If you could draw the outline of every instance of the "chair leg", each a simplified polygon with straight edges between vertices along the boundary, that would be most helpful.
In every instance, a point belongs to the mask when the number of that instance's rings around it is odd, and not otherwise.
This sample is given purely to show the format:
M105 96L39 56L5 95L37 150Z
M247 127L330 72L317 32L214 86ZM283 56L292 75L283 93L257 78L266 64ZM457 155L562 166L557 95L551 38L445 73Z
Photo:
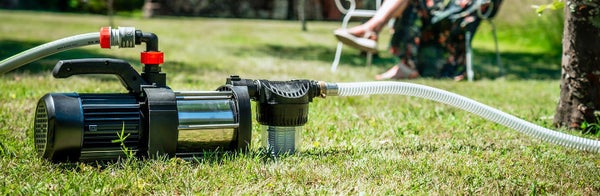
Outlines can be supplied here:
M372 62L373 53L371 52L367 52L366 66L369 67L371 66Z
M341 56L342 48L343 44L342 42L338 42L338 43L334 60L333 64L332 62L331 72L335 72L339 63ZM355 9L355 7L351 7L348 13L344 16L341 27L342 29L346 29L349 22L352 16L352 14L351 14ZM354 5L354 6L356 5L352 4L350 5Z
M474 73L472 69L472 52L471 43L471 33L470 31L466 31L465 33L466 55L466 69L468 81L471 82L473 81Z
M491 26L495 44L496 60L497 65L499 68L499 75L500 77L504 76L505 72L503 64L502 64L500 55L498 41L497 36L496 27L492 20L488 20Z
M335 72L339 63L341 56L341 55L343 44L342 42L338 42L335 55L334 60L331 67L331 72Z

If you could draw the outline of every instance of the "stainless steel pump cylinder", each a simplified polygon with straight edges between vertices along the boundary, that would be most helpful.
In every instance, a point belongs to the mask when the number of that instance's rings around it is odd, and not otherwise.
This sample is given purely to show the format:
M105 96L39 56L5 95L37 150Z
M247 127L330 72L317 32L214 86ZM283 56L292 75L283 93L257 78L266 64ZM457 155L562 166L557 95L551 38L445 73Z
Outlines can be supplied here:
M236 102L231 91L195 91L193 92L175 92L176 96L179 122L177 152L178 155L199 154L209 151L224 150L232 150L237 136L237 129L239 125L236 109Z

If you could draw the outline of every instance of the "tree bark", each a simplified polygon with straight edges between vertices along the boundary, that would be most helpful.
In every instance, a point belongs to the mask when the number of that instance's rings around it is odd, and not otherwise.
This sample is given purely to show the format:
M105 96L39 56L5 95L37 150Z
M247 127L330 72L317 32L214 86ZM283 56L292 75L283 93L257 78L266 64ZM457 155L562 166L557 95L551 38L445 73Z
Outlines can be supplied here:
M561 73L560 94L560 99L554 119L554 124L560 127L566 127L576 129L580 129L582 122L593 123L597 123L597 117L600 113L600 26L600 18L598 13L599 9L597 6L589 5L587 0L570 0L565 6L565 17L563 37L562 69ZM594 4L600 3L596 0Z

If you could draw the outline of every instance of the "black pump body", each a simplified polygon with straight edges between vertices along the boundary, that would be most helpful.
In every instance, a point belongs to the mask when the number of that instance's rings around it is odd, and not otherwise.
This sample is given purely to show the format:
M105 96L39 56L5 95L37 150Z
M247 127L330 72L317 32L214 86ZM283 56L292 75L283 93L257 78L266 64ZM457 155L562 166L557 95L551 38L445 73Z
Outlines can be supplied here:
M53 71L53 77L62 78L80 74L112 74L118 77L128 93L85 94L73 93L48 93L39 100L36 110L34 128L35 146L40 156L53 161L83 161L114 160L125 155L122 145L135 152L139 156L192 156L218 150L244 150L249 147L251 140L251 110L248 92L245 87L224 86L215 91L175 92L168 87L144 77L137 72L127 62L116 59L99 58L93 59L64 60L57 63ZM125 138L120 143L119 135L122 131Z

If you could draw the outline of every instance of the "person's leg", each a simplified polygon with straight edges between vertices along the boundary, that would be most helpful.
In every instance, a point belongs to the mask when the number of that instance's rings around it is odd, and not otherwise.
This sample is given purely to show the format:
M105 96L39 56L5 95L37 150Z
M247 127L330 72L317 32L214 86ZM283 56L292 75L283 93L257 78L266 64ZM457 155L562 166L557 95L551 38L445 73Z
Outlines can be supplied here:
M399 63L390 68L385 72L375 76L375 80L400 79L411 79L419 77L419 74L416 70L415 62L416 58L416 51L418 46L417 42L419 34L419 27L417 26L418 14L415 5L409 3L394 24L394 32L392 36L392 40L390 42L390 52L399 58Z
M358 37L362 37L365 33L369 32L373 32L378 33L389 20L394 17L399 17L402 13L406 7L410 0L385 0L381 6L377 11L375 15L366 22L358 26L349 29L348 31L352 34Z
M385 0L379 9L377 10L376 14L365 23L361 25L364 28L375 32L379 32L382 28L391 18L398 17L401 15L408 4L410 0Z

